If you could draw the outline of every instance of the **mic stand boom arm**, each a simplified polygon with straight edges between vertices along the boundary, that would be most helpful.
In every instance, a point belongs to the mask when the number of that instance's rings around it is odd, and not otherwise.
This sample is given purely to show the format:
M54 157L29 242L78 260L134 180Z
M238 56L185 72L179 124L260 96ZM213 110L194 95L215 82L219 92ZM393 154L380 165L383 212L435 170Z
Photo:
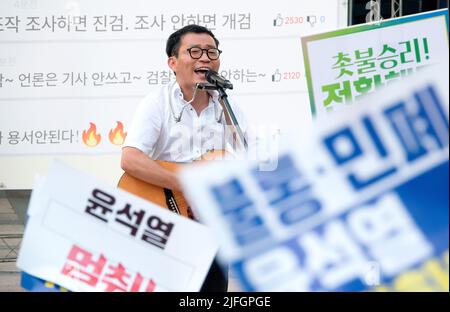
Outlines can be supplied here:
M219 98L223 105L226 115L228 115L231 122L231 124L236 130L240 141L245 150L249 149L248 148L248 144L246 139L241 129L233 111L228 101L228 97L225 91L222 87L217 86L217 89L219 93Z

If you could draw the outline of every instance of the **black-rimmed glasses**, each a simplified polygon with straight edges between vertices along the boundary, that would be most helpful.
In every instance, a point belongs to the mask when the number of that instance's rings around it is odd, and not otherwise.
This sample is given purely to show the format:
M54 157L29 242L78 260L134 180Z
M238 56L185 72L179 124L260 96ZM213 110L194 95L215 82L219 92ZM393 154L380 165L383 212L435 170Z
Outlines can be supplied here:
M202 56L204 51L206 54L210 60L217 60L222 52L222 51L216 48L202 49L203 48L194 47L190 47L192 48L188 48L187 50L192 58L195 59L200 59Z

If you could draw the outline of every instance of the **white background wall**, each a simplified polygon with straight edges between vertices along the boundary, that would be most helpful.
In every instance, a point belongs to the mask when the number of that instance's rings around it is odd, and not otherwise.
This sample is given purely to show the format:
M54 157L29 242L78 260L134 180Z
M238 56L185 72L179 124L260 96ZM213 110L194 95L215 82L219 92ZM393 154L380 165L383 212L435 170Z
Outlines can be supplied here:
M170 2L138 0L128 1L104 0L53 1L49 0L1 0L0 5L0 189L31 189L36 174L45 175L52 158L57 157L114 185L120 175L120 147L109 143L108 132L116 127L118 121L123 123L125 133L139 99L162 84L149 84L149 71L169 72L165 50L165 41L172 32L185 25L174 21L188 16L195 17L190 20L211 28L221 42L220 47L223 51L221 73L232 72L230 79L235 88L227 94L236 98L255 128L269 127L282 134L294 129L298 130L311 121L311 117L300 40L302 36L344 27L347 20L347 2L342 0L281 0L270 2L229 0L225 2L216 2L211 6L179 0ZM44 133L63 131L74 134L72 138L51 144L48 136L41 145L28 139L32 131ZM87 147L82 140L82 131L88 130L90 123L94 123L103 140L95 147ZM131 76L130 83L119 83L94 85L94 77L115 73L119 81ZM163 26L140 30L139 15L152 23L154 17L165 19ZM81 17L86 17L86 25L66 24ZM78 75L86 75L85 83L70 83ZM15 145L10 134L18 131L20 140ZM106 15L106 27L97 23ZM215 23L203 23L214 16ZM254 74L247 77L236 72ZM57 81L48 81L54 74ZM39 75L43 75L43 81L39 80Z

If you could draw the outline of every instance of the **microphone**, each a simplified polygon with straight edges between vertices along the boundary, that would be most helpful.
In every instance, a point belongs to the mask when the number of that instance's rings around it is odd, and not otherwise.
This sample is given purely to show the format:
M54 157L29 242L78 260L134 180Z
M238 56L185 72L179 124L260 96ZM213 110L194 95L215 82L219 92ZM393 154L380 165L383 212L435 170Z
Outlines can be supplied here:
M233 89L233 84L228 80L223 77L216 72L210 69L206 72L205 76L206 80L210 83L224 89Z

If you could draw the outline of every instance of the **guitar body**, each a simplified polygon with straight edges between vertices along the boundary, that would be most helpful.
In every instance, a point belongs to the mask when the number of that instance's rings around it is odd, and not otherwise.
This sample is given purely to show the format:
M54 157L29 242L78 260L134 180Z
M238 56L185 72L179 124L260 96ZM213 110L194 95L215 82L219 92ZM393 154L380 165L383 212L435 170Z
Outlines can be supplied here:
M118 187L135 195L174 212L194 220L196 220L187 202L182 193L151 184L136 178L124 172L118 183ZM190 164L178 163L162 161L155 161L165 169L172 172L176 172L182 167L192 165ZM220 150L221 151L215 151L205 154L200 161L209 160L220 159L224 156L225 152Z

